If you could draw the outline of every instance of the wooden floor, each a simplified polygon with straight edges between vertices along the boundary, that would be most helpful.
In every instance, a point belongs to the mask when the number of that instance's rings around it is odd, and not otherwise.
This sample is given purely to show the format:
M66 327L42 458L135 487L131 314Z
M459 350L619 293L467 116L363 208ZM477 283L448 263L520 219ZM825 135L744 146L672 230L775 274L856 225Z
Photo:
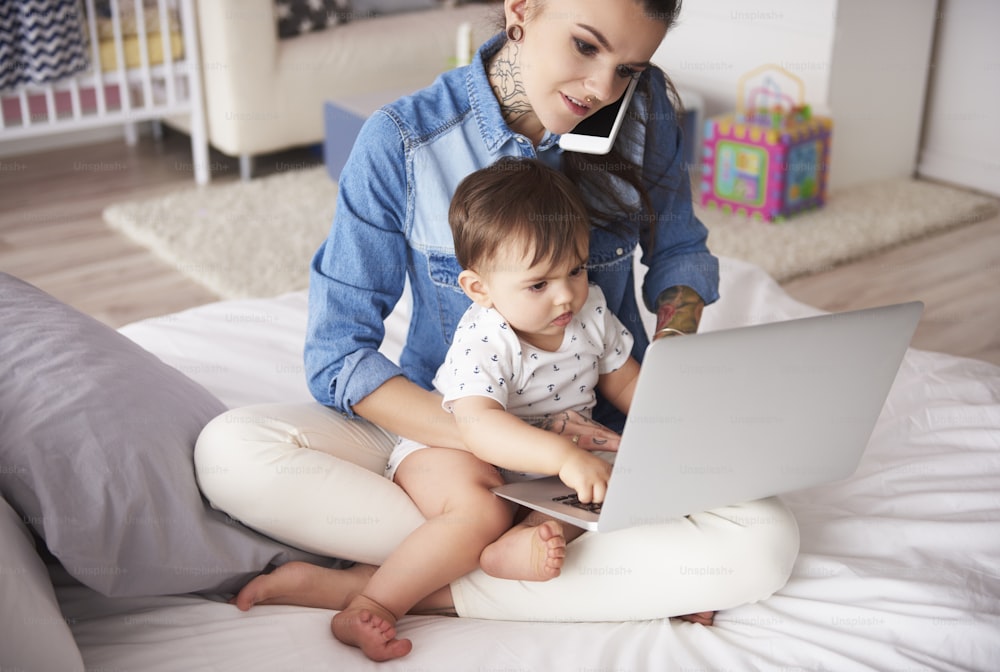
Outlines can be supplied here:
M114 142L0 159L0 270L29 281L80 310L116 327L133 321L214 301L217 297L103 224L102 208L116 201L144 198L193 185L189 145L185 136L169 133L161 142L145 137L134 148ZM843 310L917 299L926 302L925 314L914 340L914 347L1000 362L1000 220L1000 215L893 249L832 270L786 283L784 287L796 299L829 310ZM308 149L259 158L257 172L262 175L321 163L320 157ZM220 183L238 180L236 160L212 153L213 182Z

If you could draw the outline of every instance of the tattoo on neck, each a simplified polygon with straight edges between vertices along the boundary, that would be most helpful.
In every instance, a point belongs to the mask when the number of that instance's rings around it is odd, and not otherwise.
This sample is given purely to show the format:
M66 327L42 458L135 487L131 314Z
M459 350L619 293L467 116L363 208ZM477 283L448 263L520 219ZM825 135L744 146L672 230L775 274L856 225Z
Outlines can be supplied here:
M502 114L506 122L510 125L531 111L522 82L518 56L519 46L515 44L509 43L495 55L490 64L489 79L494 92L500 104Z

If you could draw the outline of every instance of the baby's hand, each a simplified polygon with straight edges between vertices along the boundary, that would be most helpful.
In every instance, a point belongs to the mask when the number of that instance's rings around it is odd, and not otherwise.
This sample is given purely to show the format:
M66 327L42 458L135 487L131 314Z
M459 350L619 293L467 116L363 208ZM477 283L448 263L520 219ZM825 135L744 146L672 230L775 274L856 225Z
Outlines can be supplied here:
M558 474L563 483L576 491L578 499L583 503L602 502L606 493L608 480L611 473L611 465L602 459L586 451L576 450L564 463Z

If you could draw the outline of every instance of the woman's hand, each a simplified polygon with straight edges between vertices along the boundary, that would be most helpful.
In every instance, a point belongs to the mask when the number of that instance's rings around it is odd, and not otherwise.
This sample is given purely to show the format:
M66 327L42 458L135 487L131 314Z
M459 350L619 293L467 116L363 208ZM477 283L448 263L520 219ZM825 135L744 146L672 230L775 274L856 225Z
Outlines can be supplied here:
M566 411L546 417L539 426L544 429L569 438L579 447L589 451L602 451L617 452L621 437L613 431L575 411Z

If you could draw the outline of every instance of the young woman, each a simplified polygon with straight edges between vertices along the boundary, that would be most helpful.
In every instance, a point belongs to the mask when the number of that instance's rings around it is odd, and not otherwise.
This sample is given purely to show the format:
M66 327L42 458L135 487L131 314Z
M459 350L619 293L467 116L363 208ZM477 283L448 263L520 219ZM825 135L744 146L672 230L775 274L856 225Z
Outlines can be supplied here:
M664 73L649 63L680 9L674 0L504 0L505 30L481 47L471 65L445 73L429 88L384 107L366 122L341 177L336 213L330 234L313 259L305 359L308 381L318 403L236 409L211 422L200 438L195 458L200 482L212 504L273 537L321 554L377 565L424 520L404 493L381 475L398 435L433 446L466 449L454 420L430 385L469 301L457 283L460 271L446 217L452 194L463 177L506 156L532 156L566 173L585 193L592 226L587 264L590 281L600 286L609 307L634 336L633 356L639 361L649 341L641 322L633 280L633 253L639 245L646 270L642 293L646 306L657 314L656 338L695 332L703 306L717 299L718 263L706 248L706 230L693 214L676 113ZM586 534L575 540L559 578L531 586L474 571L415 605L416 611L498 619L535 620L633 620L697 613L689 619L709 624L713 611L764 598L785 584L798 549L797 527L788 510L773 498L610 534ZM235 600L240 607L281 602L343 608L364 587L373 568L361 564L345 574L294 562L249 583ZM631 77L640 82L613 154L595 157L560 150L558 136L619 97ZM607 403L598 405L592 422L573 412L556 416L547 428L573 438L581 448L616 447L622 417ZM414 303L408 337L398 365L380 353L385 321L408 282Z

